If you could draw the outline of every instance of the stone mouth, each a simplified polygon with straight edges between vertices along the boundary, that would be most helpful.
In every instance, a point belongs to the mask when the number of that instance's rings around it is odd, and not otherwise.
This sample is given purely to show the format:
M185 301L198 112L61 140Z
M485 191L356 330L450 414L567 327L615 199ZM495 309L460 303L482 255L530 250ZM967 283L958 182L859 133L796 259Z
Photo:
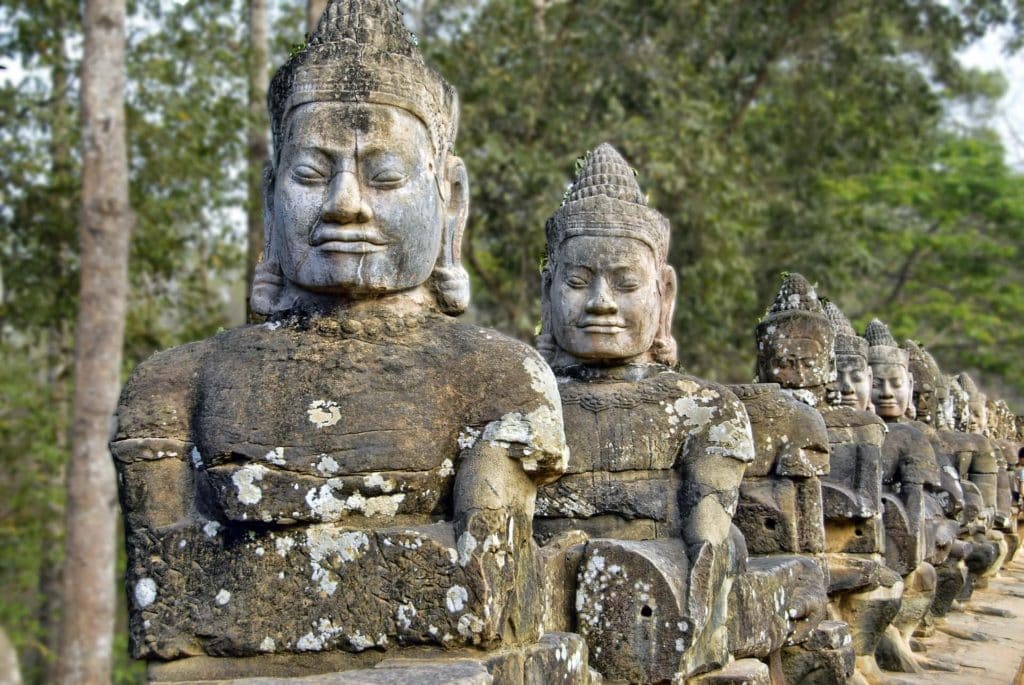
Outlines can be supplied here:
M372 229L342 229L317 226L310 237L310 245L326 252L338 252L359 253L383 251L390 243L381 233Z

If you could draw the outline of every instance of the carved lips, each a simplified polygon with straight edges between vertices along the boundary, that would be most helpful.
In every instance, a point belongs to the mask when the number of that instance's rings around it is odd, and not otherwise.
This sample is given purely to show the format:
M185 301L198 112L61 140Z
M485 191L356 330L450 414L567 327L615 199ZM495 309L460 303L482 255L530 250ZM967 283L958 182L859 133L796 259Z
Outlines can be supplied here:
M310 245L326 252L353 253L361 254L384 251L391 242L374 229L358 228L339 228L321 224L317 224L310 236Z
M576 324L578 328L589 334L612 335L620 333L626 329L625 322L618 318L613 319L603 318L585 317L580 320Z

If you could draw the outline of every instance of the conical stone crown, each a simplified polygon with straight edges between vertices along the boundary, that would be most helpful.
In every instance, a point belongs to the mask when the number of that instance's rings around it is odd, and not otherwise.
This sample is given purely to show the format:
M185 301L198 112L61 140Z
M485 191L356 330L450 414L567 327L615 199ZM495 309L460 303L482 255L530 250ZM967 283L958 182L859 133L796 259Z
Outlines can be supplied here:
M886 324L876 318L867 325L864 336L871 347L880 346L899 347Z
M421 120L427 128L437 153L451 153L458 125L458 103L456 91L422 60L415 37L405 28L399 6L392 0L331 0L306 46L291 57L272 78L268 95L275 154L279 154L284 134L283 124L292 108L312 102L360 102L389 105L405 109Z
M547 250L549 263L556 261L559 247L567 238L583 235L632 238L642 241L652 249L659 263L667 263L670 227L667 218L649 206L632 170L618 151L608 143L603 143L586 156L561 206L546 223Z
M783 282L769 311L769 315L787 311L798 310L824 314L814 288L806 278L798 273L786 273Z
M758 346L759 355L769 349L768 344L775 339L798 338L808 338L818 340L829 350L833 349L835 335L831 325L824 313L814 288L806 278L797 272L784 274L783 281L770 308L755 330Z
M603 143L587 155L581 168L569 191L566 202L573 202L600 195L638 205L647 206L647 201L631 168L616 149L607 143Z
M900 348L891 333L887 325L875 317L867 326L864 335L869 345L869 362L873 364L884 363L898 364L908 367L909 363L909 353L905 350Z
M836 334L835 347L836 356L845 356L856 355L867 359L868 351L868 342L863 338L858 336L850 321L834 302L822 299L821 302L824 313Z

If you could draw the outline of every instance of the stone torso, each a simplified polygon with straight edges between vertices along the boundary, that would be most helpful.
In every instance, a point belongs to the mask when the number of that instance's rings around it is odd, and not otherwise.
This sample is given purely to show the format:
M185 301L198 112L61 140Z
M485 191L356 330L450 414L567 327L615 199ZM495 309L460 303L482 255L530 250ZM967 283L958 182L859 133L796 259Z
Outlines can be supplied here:
M124 390L113 452L118 461L129 540L128 587L133 588L132 639L136 656L167 658L202 653L218 656L339 649L352 652L394 644L487 642L501 638L504 618L489 610L492 591L511 598L532 571L518 561L530 534L527 520L500 524L501 538L462 536L453 526L453 484L459 476L460 458L481 441L500 446L536 481L550 480L565 464L558 407L550 372L533 350L494 332L428 314L334 321L325 319L246 327L154 356L138 368ZM529 512L510 512L510 521Z
M558 482L539 488L535 528L541 536L569 528L580 528L594 536L611 536L627 539L649 539L681 536L680 510L695 484L684 482L682 470L696 467L697 460L749 459L745 434L746 420L741 403L725 388L657 366L655 371L639 381L610 378L581 379L564 376L558 377L570 457L566 474Z

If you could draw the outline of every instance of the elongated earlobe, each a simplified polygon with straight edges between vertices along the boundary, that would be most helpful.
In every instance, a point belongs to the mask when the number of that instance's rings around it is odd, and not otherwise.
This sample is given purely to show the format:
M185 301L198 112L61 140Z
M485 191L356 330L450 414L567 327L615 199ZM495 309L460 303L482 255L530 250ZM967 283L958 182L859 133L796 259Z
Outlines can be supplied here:
M274 305L284 287L284 278L273 247L273 203L274 179L272 166L268 163L264 168L263 176L264 244L263 259L256 265L250 296L250 309L255 315L270 316L274 309Z
M651 349L651 356L656 362L670 366L674 366L677 362L677 344L671 332L677 287L677 281L674 269L670 265L666 264L661 267L659 283L659 293L661 301L661 307L658 331Z
M448 195L445 211L441 250L436 264L431 276L431 285L439 306L444 313L455 316L464 312L469 305L470 295L470 283L468 274L461 263L461 243L468 215L469 197L468 176L464 163L458 157L450 156L447 161L443 180ZM446 193L441 193L443 202Z

